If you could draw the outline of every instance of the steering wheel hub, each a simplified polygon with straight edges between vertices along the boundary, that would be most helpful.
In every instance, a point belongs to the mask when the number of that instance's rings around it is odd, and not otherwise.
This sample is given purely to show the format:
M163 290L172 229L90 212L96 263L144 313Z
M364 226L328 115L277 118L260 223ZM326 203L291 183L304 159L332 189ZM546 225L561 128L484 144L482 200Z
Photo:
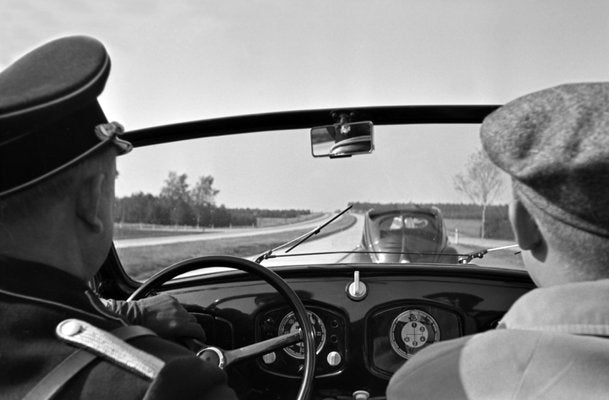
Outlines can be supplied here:
M222 369L223 369L226 363L226 359L222 351L216 347L210 346L198 351L196 355L202 360L207 363L215 365Z

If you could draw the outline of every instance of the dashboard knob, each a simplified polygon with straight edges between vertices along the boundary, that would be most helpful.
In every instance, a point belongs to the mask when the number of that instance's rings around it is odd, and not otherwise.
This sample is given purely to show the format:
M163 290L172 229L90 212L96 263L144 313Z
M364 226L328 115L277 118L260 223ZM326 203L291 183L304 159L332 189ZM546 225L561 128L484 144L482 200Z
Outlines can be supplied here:
M265 364L271 364L275 362L276 360L276 356L275 352L270 353L264 354L262 358Z
M339 352L333 351L327 355L327 361L330 366L336 366L340 364L342 360L342 357Z
M353 282L349 283L346 289L347 296L352 300L357 301L361 301L366 297L367 293L367 288L364 282L360 281L360 275L359 271L354 271L354 275Z
M370 397L370 393L364 390L358 390L353 393L353 399L356 400L368 400Z

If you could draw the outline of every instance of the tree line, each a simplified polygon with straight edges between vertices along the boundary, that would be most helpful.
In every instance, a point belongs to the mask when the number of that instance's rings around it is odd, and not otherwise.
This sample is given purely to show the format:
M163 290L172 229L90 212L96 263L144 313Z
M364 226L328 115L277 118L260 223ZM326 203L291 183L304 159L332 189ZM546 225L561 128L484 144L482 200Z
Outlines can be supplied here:
M217 206L215 199L219 191L213 186L214 178L209 175L200 176L192 188L188 182L188 174L178 174L172 171L168 175L159 195L140 192L124 197L115 199L115 222L156 224L161 225L184 225L206 227L251 226L256 224L258 218L291 218L303 215L310 214L310 210L301 210L297 209L283 210L256 209L250 208L227 208L223 205Z

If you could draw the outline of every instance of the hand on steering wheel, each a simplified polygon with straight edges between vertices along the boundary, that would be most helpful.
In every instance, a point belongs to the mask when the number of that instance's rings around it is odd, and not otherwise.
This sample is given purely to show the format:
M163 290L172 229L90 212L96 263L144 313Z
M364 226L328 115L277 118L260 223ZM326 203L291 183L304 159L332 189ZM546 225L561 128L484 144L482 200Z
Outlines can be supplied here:
M205 332L197 322L196 318L191 314L173 297L166 294L162 293L157 295L136 300L130 301L126 301L110 299L100 299L106 308L119 315L131 324L136 325L140 325L150 329L159 336L166 339L175 341L182 337L195 338L205 343L206 339Z

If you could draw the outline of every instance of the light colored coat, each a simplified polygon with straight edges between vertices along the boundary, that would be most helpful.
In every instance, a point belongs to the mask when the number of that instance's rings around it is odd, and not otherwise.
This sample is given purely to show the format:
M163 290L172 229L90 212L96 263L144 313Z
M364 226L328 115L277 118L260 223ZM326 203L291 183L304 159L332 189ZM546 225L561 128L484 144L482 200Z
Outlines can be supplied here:
M496 330L435 344L423 350L405 364L392 378L388 386L387 395L389 400L417 398L428 399L609 399L609 279L591 282L583 282L534 290L521 297L506 314Z

